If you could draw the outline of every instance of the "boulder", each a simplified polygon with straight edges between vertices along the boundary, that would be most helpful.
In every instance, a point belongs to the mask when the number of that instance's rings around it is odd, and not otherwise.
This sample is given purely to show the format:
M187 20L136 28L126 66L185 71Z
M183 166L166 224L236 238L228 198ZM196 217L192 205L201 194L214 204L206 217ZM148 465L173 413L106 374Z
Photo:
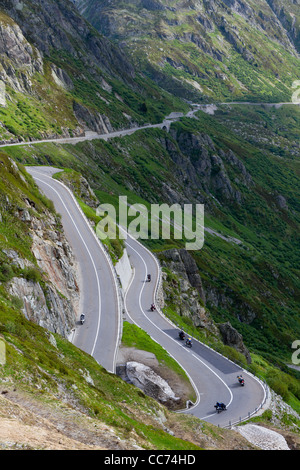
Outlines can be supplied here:
M245 356L248 364L252 362L250 354L248 350L245 346L243 342L243 338L241 334L234 328L232 326L229 321L228 323L220 324L219 327L220 331L223 338L223 340L224 344L229 346L232 347Z
M142 390L146 395L151 397L155 399L164 404L166 404L171 401L176 402L180 401L180 397L176 397L174 392L165 380L157 374L149 367L143 364L137 362L131 361L126 363L126 374L128 381L134 385Z

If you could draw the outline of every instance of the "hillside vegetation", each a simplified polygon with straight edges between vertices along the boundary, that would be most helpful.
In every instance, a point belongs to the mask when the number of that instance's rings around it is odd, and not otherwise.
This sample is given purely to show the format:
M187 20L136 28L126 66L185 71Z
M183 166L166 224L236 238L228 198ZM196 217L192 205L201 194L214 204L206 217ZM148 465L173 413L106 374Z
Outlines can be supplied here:
M0 11L0 78L5 87L6 106L0 106L0 141L17 141L55 137L83 135L87 129L105 134L113 129L126 128L138 123L160 122L165 113L177 107L179 111L186 109L186 105L160 89L152 82L135 71L123 52L103 37L88 23L79 14L70 2L48 0L32 2L28 1L22 2L22 8L16 8L14 0L2 3Z
M241 0L235 2L227 0L200 1L190 0L153 0L123 1L73 0L82 14L103 34L117 43L121 43L136 67L157 82L163 88L178 96L197 101L202 100L229 101L238 99L244 101L290 101L292 83L299 78L299 9L293 1Z
M185 119L172 125L170 133L155 129L140 131L133 135L107 142L101 141L84 142L76 145L38 144L31 148L13 148L6 149L15 159L23 163L56 165L62 168L69 167L81 172L90 182L100 202L110 202L118 205L118 195L127 195L130 203L201 202L206 204L206 227L211 231L206 233L205 246L201 251L193 253L200 273L205 294L205 307L216 323L230 322L242 334L246 345L252 354L258 354L290 375L297 374L286 368L285 363L291 363L292 343L299 335L298 309L299 295L299 266L298 253L294 248L297 243L299 226L298 187L296 182L299 169L297 143L290 140L289 145L295 149L293 157L285 148L284 129L292 115L295 123L299 122L299 108L283 109L255 109L241 107L230 111L221 109L214 117L199 112L198 119ZM253 112L264 131L258 141L240 135L250 116L253 121ZM184 247L179 241L147 240L147 244L155 252L162 255L165 249ZM201 339L216 347L218 342L211 333L200 328L198 332ZM175 297L174 304L169 304L166 312L172 316L176 303ZM272 148L274 134L278 138L276 154ZM261 150L260 138L264 139L266 150ZM185 327L195 328L186 318ZM291 386L292 393L299 397L299 392ZM199 162L206 160L206 167L199 166ZM295 124L295 136L299 127Z
M285 107L218 105L214 115L197 112L194 119L185 117L165 129L142 129L126 137L69 144L47 143L3 147L0 153L0 363L0 447L4 449L156 449L160 450L253 449L251 444L235 432L220 429L183 414L175 414L134 387L104 370L92 357L75 348L68 339L78 316L78 287L76 279L76 262L53 204L42 195L23 165L52 165L63 170L56 177L69 184L92 225L97 224L96 204L106 202L118 205L118 196L127 196L129 203L205 204L205 245L201 251L190 253L196 265L201 293L192 293L199 309L193 316L184 302L180 276L170 268L171 255L185 247L182 240L146 240L144 244L156 254L163 266L165 314L192 335L259 376L299 414L300 410L299 372L290 368L293 341L300 339L299 311L300 289L299 237L300 209L299 204L300 106ZM293 82L299 78L299 14L296 2L275 0L200 1L162 0L111 1L79 0L4 0L0 7L0 86L6 84L0 107L0 139L2 144L60 137L82 136L88 131L102 134L147 123L159 123L172 111L189 112L190 102L291 101ZM182 380L193 396L185 375L169 355L144 333L125 324L122 345L154 352L159 363ZM270 410L257 420L298 434L300 420L286 412L279 418ZM225 344L219 325L229 322L243 338L244 350ZM114 264L121 258L125 246L119 240L106 243ZM82 178L97 195L92 204L82 191Z

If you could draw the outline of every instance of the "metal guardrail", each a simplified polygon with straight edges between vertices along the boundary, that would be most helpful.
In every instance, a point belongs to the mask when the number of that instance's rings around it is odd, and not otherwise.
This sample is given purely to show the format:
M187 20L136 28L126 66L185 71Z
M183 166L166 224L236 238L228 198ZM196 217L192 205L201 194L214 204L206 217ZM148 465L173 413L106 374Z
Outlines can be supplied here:
M225 428L230 428L235 425L243 422L248 420L259 412L267 402L269 398L270 394L270 390L268 386L264 380L256 376L249 370L247 370L247 366L244 364L238 362L240 361L234 361L223 355L209 346L203 343L198 339L194 338L191 334L190 337L197 341L204 346L212 350L219 355L229 361L241 367L242 370L251 375L254 379L258 381L264 390L264 398L260 405L253 410L248 412L246 417L240 417L238 421L232 422L230 420L228 426L222 426ZM162 285L162 273L159 261L155 255L149 250L143 246L152 256L155 259L158 266L159 278L158 278L155 290L155 297L157 297L159 290ZM161 310L158 306L157 311L171 324L176 328L179 326L173 323ZM187 401L187 408L190 408L190 403Z

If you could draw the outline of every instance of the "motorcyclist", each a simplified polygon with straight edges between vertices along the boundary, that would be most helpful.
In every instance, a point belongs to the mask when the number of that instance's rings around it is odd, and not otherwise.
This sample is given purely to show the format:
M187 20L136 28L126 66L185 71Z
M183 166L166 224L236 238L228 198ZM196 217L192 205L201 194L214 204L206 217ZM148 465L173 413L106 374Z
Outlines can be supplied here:
M242 384L244 383L244 380L242 376L240 375L241 376L237 376L239 383Z
M223 403L221 403L217 402L215 406L216 409L220 409L224 410L226 409L226 405Z
M188 338L186 341L186 345L191 346L192 346L192 343L191 338Z
M180 339L183 340L184 340L185 336L184 332L181 330L179 334Z
M156 308L154 304L151 304L151 311L157 310L156 309Z

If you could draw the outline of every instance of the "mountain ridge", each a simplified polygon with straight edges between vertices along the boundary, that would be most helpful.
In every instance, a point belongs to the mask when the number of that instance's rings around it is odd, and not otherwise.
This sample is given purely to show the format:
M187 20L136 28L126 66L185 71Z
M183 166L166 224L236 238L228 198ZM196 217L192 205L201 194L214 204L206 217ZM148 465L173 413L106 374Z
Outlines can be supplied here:
M285 2L284 9L281 2L261 0L257 2L240 0L188 1L141 0L129 2L121 1L73 0L82 14L103 34L121 45L129 54L134 64L167 90L190 99L229 99L230 95L242 99L262 97L266 100L272 96L277 98L291 96L290 89L293 80L297 79L297 65L299 57L299 14L293 2Z
M159 122L172 111L188 111L186 100L210 102L241 100L289 101L299 62L291 41L297 46L297 18L289 24L289 14L299 2L241 0L184 1L138 0L126 2L111 1L116 23L105 22L107 28L125 25L123 36L106 38L81 17L68 0L3 0L0 9L0 80L6 84L6 106L0 106L0 135L3 142L29 141L31 145L1 148L0 162L0 353L6 347L6 364L0 364L0 445L4 448L83 448L171 450L230 449L253 449L252 445L232 431L214 427L191 416L175 415L139 390L101 368L93 358L74 347L66 338L76 320L78 295L75 278L71 276L74 260L66 245L60 219L53 206L38 190L22 165L52 165L60 168L94 227L98 220L95 210L96 202L86 197L86 187L92 187L100 203L113 203L126 193L129 203L205 203L207 232L204 250L192 254L194 261L183 271L182 263L172 264L182 247L177 240L149 240L148 248L157 254L163 267L164 313L192 335L219 352L248 367L299 413L299 372L289 369L292 342L299 333L299 254L295 249L299 236L299 107L215 106L211 115L198 111L193 119L184 117L167 129L143 129L126 137L73 144L31 142L40 138L82 135L89 129L100 132ZM279 420L276 406L256 418L264 427L275 426L290 439L290 448L299 446L299 416L284 405ZM145 335L126 324L123 341L130 339L130 347L145 348ZM238 333L238 344L224 344L219 335L219 326L228 322ZM130 25L145 36L126 39ZM117 243L107 249L117 259L121 251ZM245 347L241 348L241 335L253 363L245 364ZM269 22L270 4L276 13ZM150 351L157 351L158 344L150 344ZM253 17L249 23L245 11Z
M31 2L29 1L7 0L1 5L0 16L0 80L6 87L5 93L6 105L0 108L1 123L0 139L4 141L18 141L62 136L83 135L87 129L102 133L115 129L131 127L137 123L156 122L162 118L166 109L170 111L177 106L182 110L186 105L160 90L154 83L141 77L120 49L98 33L78 12L71 2L55 2L51 0Z

